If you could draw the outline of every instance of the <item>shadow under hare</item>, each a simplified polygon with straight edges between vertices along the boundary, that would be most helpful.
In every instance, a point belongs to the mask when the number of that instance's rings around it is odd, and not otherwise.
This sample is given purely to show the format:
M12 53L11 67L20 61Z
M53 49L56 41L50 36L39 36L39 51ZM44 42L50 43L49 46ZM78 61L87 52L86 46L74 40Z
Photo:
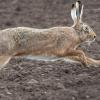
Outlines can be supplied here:
M32 55L36 56L37 55L55 56L58 57L68 58L72 59L76 61L80 61L82 64L87 65L93 64L100 65L100 60L95 60L86 56L84 52L82 50L78 50L78 47L81 43L86 42L91 42L95 40L96 36L95 32L94 32L90 26L82 21L83 9L83 3L82 5L81 1L76 1L75 4L72 4L71 15L72 18L74 22L74 24L70 27L64 26L66 27L56 27L45 29L38 29L26 27L21 27L11 28L5 29L0 31L0 65L1 67L7 64L9 61L13 56Z

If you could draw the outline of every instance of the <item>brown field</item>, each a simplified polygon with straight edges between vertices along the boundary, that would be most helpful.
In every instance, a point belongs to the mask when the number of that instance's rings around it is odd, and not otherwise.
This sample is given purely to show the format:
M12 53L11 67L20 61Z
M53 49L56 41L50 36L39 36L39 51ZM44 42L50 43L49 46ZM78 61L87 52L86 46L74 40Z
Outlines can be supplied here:
M92 66L89 68L86 67L81 64L77 64L68 62L60 61L51 62L49 61L45 61L27 60L23 58L12 58L12 59L6 67L0 71L0 100L100 100L100 66L96 67ZM74 0L0 0L0 28L3 29L10 27L25 26L29 27L42 28L47 28L57 26L71 26L73 22L70 16L71 3L76 1ZM84 9L84 13L83 20L86 22L94 29L97 34L97 38L95 42L90 46L89 46L85 44L80 47L87 53L87 54L96 59L100 59L100 0L82 0L85 6Z

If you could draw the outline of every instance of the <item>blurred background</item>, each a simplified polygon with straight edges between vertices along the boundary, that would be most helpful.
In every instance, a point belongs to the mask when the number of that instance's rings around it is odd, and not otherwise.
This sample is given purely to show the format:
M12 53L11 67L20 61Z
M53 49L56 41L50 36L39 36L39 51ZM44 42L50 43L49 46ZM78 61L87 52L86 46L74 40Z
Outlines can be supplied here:
M39 28L46 28L56 26L70 26L74 23L73 22L70 15L71 5L71 4L75 2L77 0L0 0L0 28L2 29L10 27L25 26ZM99 34L100 28L99 29L100 23L100 0L82 0L83 3L85 7L84 6L84 11L83 20L88 23L89 23L92 28Z

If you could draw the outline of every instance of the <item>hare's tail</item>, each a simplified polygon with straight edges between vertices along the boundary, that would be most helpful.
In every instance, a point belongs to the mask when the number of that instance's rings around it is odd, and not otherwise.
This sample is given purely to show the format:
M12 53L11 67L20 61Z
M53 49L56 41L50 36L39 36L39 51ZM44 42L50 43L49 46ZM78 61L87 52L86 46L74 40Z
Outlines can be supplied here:
M0 56L0 70L10 61L11 57L12 56Z

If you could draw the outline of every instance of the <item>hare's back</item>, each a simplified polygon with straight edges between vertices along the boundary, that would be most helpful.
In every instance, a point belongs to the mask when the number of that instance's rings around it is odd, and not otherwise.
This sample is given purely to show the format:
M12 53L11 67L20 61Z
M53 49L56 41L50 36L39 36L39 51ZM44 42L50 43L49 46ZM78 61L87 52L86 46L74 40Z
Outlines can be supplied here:
M25 49L25 50L29 49L27 50L32 49L40 49L44 46L54 41L56 36L48 29L39 29L24 27L19 27L15 28L10 28L3 30L0 31L0 51L1 55L3 53L9 52L7 51L11 52L16 50L20 50ZM50 34L52 33L52 35Z
M16 28L10 28L0 31L0 52L4 52L4 53L9 51L10 52L15 51L13 52L18 51L24 50L29 51L37 51L42 50L40 51L54 49L58 47L59 46L63 46L67 44L63 43L68 40L69 42L70 38L69 40L70 35L69 37L70 34L66 34L68 29L69 32L70 29L68 28L65 33L64 29L66 28L61 27L57 27L46 29L39 29L24 27L18 27ZM67 41L66 43L68 43Z

